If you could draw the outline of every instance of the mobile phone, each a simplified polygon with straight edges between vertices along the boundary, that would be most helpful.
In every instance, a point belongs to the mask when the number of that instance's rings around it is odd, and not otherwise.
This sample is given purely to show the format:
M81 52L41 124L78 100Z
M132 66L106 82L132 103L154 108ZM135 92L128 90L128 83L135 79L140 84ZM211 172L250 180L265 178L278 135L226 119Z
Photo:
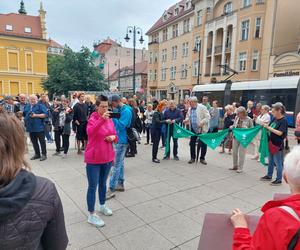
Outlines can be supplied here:
M113 112L109 114L110 118L120 119L120 113L118 112Z

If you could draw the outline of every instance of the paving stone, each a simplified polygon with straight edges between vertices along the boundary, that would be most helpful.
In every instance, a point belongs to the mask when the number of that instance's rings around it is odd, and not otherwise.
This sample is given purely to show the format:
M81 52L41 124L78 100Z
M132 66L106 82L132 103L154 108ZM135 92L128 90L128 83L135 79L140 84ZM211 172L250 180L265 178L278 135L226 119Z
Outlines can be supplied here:
M93 245L86 248L82 248L85 250L115 250L116 248L107 240L102 242L101 242Z
M196 250L198 247L200 239L200 237L197 237L179 246L178 248L182 250Z
M179 191L177 188L166 183L162 182L160 182L152 184L142 187L142 190L151 195L151 196L156 198L159 197L165 196Z
M136 188L135 189L131 189L126 191L127 192L120 192L116 194L115 199L125 206L130 206L143 202L153 199L154 198L147 193L140 189Z

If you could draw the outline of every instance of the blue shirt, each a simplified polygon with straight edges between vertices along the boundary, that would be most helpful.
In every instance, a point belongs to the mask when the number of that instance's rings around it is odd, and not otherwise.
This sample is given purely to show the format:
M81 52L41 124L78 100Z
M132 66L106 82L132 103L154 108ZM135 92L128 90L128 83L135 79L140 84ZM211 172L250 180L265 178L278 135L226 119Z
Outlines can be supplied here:
M195 108L191 108L190 115L190 120L191 126L195 133L196 132L197 132L198 125L197 124L197 114L196 110L198 109Z
M37 114L45 114L47 118L48 113L47 110L44 105L38 104L32 105L28 104L24 107L24 111L23 114L25 122L26 130L28 132L43 132L44 130L44 119L40 118L31 118L30 114L32 113Z
M218 128L219 123L220 113L218 108L211 108L209 111L209 112L211 116L210 122L209 123L209 127L212 128Z
M127 144L128 142L126 128L130 127L131 123L132 115L132 108L127 105L123 105L122 107L117 110L120 112L120 119L113 119L113 120L118 138L118 144Z
M163 115L165 120L171 119L169 120L175 120L176 123L179 123L183 121L183 113L177 108L173 109L175 110L168 109L165 111Z

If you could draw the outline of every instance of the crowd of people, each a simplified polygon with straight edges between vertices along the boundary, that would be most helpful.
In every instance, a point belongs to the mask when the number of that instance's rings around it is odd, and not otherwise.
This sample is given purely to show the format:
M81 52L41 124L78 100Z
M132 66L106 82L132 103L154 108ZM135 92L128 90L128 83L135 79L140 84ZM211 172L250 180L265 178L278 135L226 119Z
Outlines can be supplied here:
M117 95L97 97L96 102L92 103L91 98L82 92L76 93L69 99L64 96L57 97L50 103L46 94L25 96L21 94L14 100L10 95L0 102L0 225L15 229L19 220L26 217L31 221L40 221L43 226L38 229L28 223L19 230L8 231L4 234L5 242L0 234L0 246L9 249L22 245L30 249L45 248L46 244L48 249L65 249L68 241L65 228L62 204L53 183L48 180L33 175L24 157L28 135L35 153L29 160L47 160L47 142L52 144L52 132L54 133L55 149L54 156L68 157L71 133L76 133L76 149L78 155L84 154L88 186L87 195L88 223L100 228L106 224L95 212L96 194L98 190L100 206L99 212L106 216L113 216L113 211L105 204L107 200L114 197L117 192L125 192L125 180L124 161L125 157L136 157L141 135L146 135L146 145L152 145L152 163L160 163L158 156L159 143L163 149L172 139L173 145L172 153L174 161L179 161L178 150L178 139L173 136L174 124L182 125L195 135L190 137L190 164L196 163L196 147L200 152L200 162L206 166L207 145L200 140L198 135L217 132L221 129L229 129L229 132L222 143L220 153L225 153L226 148L233 157L232 170L242 174L245 160L246 150L233 135L232 128L247 129L259 124L268 131L269 151L267 174L261 180L270 182L273 178L273 172L276 165L277 176L271 185L280 185L283 178L290 186L294 196L280 203L269 203L264 206L265 216L261 220L255 235L251 238L241 210L235 209L231 220L236 228L234 238L235 246L258 245L260 235L268 225L268 221L273 217L272 208L280 206L290 206L297 210L299 201L299 147L295 148L284 160L284 149L288 134L288 124L285 116L286 110L282 103L275 103L271 107L248 101L246 108L236 103L225 106L223 116L217 100L213 100L211 105L208 97L204 96L200 104L197 97L191 97L176 104L175 100L154 100L146 104L135 96L131 99L123 98ZM259 156L258 146L260 135L253 140L254 148L253 160L258 160ZM300 144L300 113L296 120L295 138ZM164 156L163 160L170 160L171 149ZM282 217L284 212L276 210L276 216ZM24 236L31 232L30 237Z

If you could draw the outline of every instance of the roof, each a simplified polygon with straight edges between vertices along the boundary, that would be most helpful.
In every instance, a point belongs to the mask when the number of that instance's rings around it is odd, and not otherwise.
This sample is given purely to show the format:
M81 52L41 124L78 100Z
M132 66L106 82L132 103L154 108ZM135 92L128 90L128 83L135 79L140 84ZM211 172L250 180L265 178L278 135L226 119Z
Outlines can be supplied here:
M143 74L147 74L148 70L148 62L146 61L142 61L144 62L136 63L136 75ZM110 75L110 80L116 80L118 79L119 71L120 70L116 70L113 74ZM126 70L133 70L133 65L129 66L127 66L120 69L121 73L122 72ZM130 76L133 74L129 74L125 76Z
M42 39L42 33L40 17L38 16L33 16L18 14L12 13L8 13L10 14L0 14L0 34L5 35L9 35L25 37L40 39ZM10 31L6 30L6 25L11 25L12 27L12 31ZM26 33L25 31L25 27L31 28L31 32L30 33Z
M51 39L49 39L49 47L58 48L64 48L64 47L55 41Z
M186 0L181 0L181 1L175 4L165 11L164 13L152 27L147 31L146 35L148 35L154 31L167 24L172 22L177 19L183 16L188 13L192 12L193 11L193 7L188 8L190 9L185 9L184 7L180 7L185 5ZM178 5L179 7L179 11L178 15L174 16L175 9ZM163 20L163 17L166 12L169 16L170 15L166 21Z
M99 52L100 54L104 54L110 50L110 48L114 46L115 47L119 47L122 45L118 43L108 37L108 38L103 41L97 45L95 46L95 50Z

